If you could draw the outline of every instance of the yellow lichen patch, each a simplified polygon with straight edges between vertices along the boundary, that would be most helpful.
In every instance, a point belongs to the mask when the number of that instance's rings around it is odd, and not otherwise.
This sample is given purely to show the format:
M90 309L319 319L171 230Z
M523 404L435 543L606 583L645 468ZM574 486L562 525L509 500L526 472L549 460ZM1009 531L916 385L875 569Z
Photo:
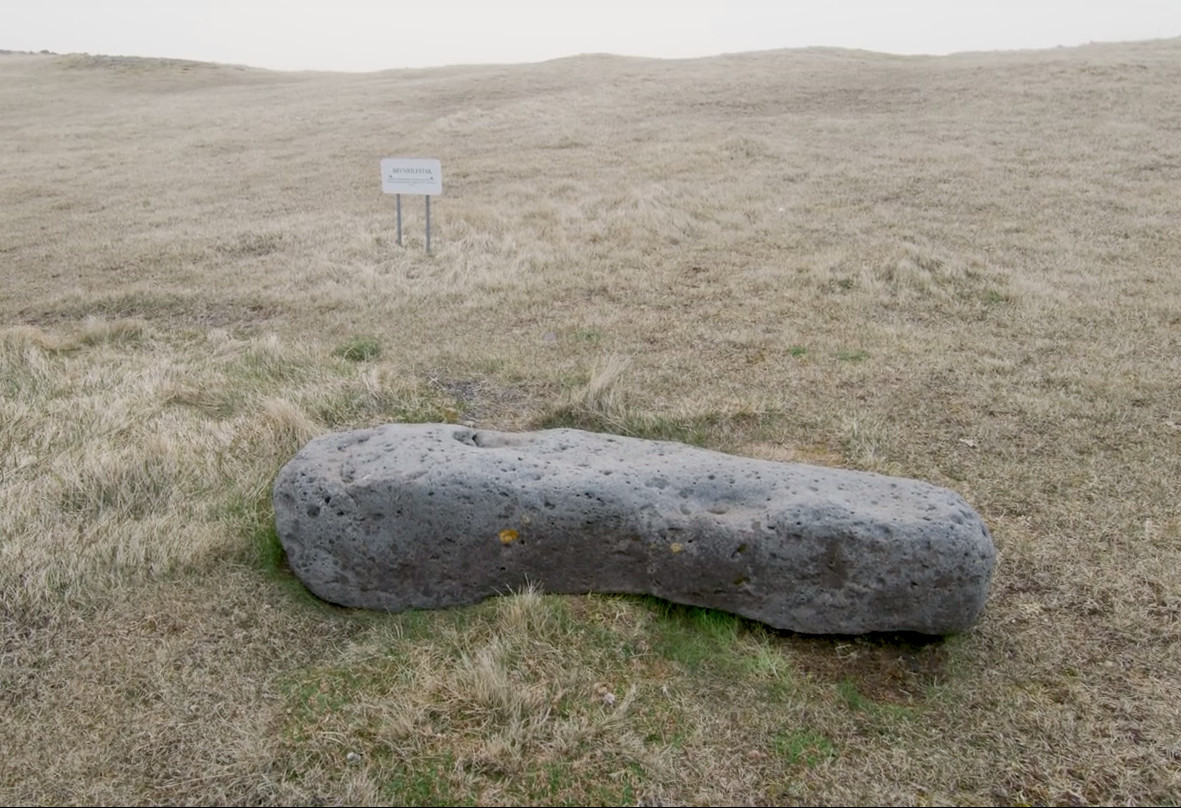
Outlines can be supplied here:
M675 542L670 545L670 549L673 554L677 554L681 553L684 549L683 543Z
M518 537L518 531L511 529L504 529L499 532L499 540L504 545L508 545L514 542Z

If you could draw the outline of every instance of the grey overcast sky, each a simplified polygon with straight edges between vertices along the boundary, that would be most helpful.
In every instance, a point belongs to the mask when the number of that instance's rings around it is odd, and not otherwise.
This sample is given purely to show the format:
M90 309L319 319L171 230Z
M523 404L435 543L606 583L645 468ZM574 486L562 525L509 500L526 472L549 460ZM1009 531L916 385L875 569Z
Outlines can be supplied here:
M0 49L41 50L197 59L287 70L362 71L455 64L532 62L584 52L674 58L789 47L831 46L899 53L928 53L1069 46L1094 41L1124 41L1181 36L1181 0L737 0L391 0L384 2L337 0L272 2L243 0L0 0Z

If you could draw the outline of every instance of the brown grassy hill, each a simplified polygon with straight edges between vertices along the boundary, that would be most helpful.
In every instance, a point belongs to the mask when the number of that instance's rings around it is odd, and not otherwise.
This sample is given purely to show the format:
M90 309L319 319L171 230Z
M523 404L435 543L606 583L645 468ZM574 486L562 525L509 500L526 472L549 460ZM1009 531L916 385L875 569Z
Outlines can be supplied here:
M1181 645L1181 104L1181 39L1039 51L906 57L817 48L670 61L591 55L536 64L346 74L284 73L184 61L79 55L0 54L0 740L0 797L5 803L830 803L1173 804L1181 800ZM945 640L789 636L723 615L628 597L521 594L453 611L380 616L318 604L285 571L272 528L268 491L276 470L313 434L395 420L465 420L504 430L562 424L699 443L722 451L916 476L960 491L992 526L1000 557L989 606L975 631ZM394 200L380 193L378 160L392 155L440 158L445 192L432 201L432 253L425 254L422 199L404 198L405 247L394 244Z

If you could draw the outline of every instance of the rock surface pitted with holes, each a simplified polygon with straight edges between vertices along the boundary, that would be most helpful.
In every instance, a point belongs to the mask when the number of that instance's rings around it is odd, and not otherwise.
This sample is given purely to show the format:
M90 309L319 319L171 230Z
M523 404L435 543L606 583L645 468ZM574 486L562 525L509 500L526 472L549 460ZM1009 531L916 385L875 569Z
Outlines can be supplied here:
M678 444L563 429L505 434L446 424L392 425L315 438L279 473L274 490L277 529L293 571L318 597L342 605L395 611L469 604L534 582L550 593L646 593L680 603L726 610L783 629L809 633L918 632L937 635L964 631L976 621L984 604L994 564L995 549L986 525L957 493L924 482L860 472L742 458Z

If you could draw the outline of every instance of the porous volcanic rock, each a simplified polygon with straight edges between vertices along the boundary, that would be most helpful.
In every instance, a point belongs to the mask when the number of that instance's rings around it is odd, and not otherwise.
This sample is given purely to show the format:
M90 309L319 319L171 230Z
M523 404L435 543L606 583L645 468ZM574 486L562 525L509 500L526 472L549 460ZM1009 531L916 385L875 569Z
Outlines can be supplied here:
M273 489L277 529L293 571L318 597L341 605L394 611L470 604L533 582L552 593L645 593L679 603L721 609L796 632L851 634L878 631L911 631L935 635L965 631L977 620L986 598L996 552L987 526L957 493L914 479L738 457L679 444L562 429L517 433L478 430L450 424L395 424L316 438L281 470Z

